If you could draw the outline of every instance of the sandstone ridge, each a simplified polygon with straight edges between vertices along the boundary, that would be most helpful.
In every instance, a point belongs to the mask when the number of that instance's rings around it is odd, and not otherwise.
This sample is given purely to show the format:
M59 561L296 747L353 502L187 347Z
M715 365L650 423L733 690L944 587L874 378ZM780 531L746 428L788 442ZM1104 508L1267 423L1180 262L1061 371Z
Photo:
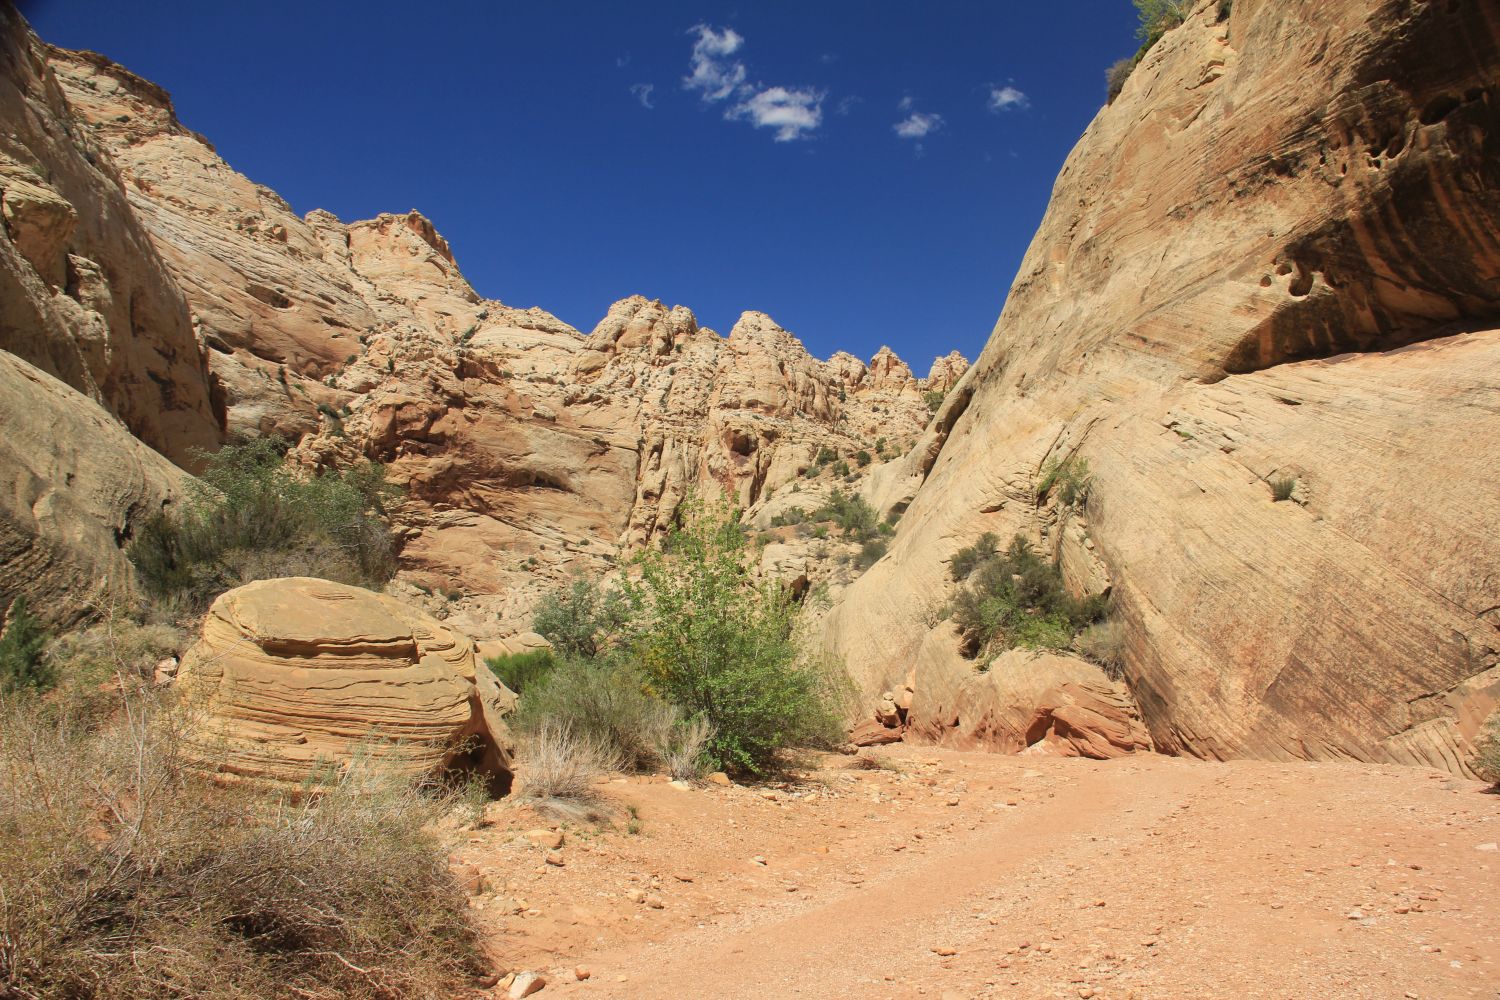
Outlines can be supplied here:
M954 389L913 453L879 479L879 503L911 503L890 556L854 585L829 620L828 643L861 670L872 693L946 635L939 608L951 590L945 560L984 531L1025 535L1057 558L1075 590L1111 594L1125 633L1124 677L1158 749L1213 758L1351 758L1427 765L1465 773L1478 727L1500 700L1499 535L1500 408L1500 156L1499 30L1488 5L1304 0L1290 3L1200 4L1144 56L1116 101L1098 114L1060 172L1051 203L982 356ZM970 743L983 706L923 716L924 675L918 671L913 723L934 739ZM1046 470L1063 462L1088 475L1087 501L1069 506L1037 490Z

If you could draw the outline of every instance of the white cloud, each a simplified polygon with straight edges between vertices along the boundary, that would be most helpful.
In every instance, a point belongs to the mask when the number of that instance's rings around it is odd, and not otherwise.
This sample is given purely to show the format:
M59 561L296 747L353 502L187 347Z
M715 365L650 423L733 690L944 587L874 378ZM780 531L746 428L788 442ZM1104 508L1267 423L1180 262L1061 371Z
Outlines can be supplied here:
M906 118L894 125L893 129L898 136L904 139L920 139L940 129L943 124L943 118L935 113L913 112Z
M904 96L898 103L897 108L901 111L910 111L914 106L914 99L910 94Z
M777 86L763 89L750 95L728 111L725 117L749 119L755 128L776 128L775 141L780 142L793 141L818 128L822 121L822 103L826 94L810 89L791 89Z
M655 107L652 100L652 96L654 89L654 84L646 83L637 83L630 86L630 91L637 99L644 108L651 109Z
M862 98L855 95L849 95L840 99L835 106L836 113L842 116L846 116L851 113L854 107L862 101Z
M718 31L705 24L697 24L689 31L696 36L690 60L691 74L682 81L685 89L699 91L706 102L716 102L731 97L744 83L748 72L742 62L729 59L744 44L744 38L731 28Z
M1024 109L1029 107L1030 101L1027 95L1013 86L991 87L988 105L990 110L997 113L1015 109Z

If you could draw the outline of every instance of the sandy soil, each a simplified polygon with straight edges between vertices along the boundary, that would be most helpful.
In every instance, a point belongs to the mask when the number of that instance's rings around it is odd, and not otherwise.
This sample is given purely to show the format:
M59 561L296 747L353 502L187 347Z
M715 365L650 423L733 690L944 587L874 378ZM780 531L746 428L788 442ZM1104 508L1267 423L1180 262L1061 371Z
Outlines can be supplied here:
M1150 756L1112 762L1003 756L898 746L865 752L881 769L855 769L850 758L831 756L788 786L678 788L660 781L629 779L605 786L610 800L637 813L639 830L561 824L566 843L553 858L519 834L548 825L525 809L492 806L494 824L470 833L455 854L485 871L490 888L472 901L503 967L543 973L547 996L643 998L1150 997L1494 997L1500 994L1500 800L1479 784L1421 770L1349 764L1206 763Z

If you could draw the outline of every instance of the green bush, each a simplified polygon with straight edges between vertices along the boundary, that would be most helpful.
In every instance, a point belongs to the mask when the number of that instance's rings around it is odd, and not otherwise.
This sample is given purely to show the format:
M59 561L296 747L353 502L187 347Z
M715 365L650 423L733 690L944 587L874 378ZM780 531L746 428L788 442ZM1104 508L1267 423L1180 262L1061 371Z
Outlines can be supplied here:
M946 394L945 392L937 390L931 390L924 393L924 401L930 413L935 414L941 406Z
M551 650L539 649L513 654L505 654L487 659L485 664L503 684L518 695L534 690L556 668L556 660Z
M850 476L851 470L846 460L840 460L833 464L831 471L834 476L840 478L846 478Z
M875 538L864 543L855 560L855 565L862 570L866 570L886 554L888 546L887 541L883 538Z
M684 726L681 711L651 692L648 679L626 658L566 659L521 696L514 723L524 742L541 739L548 727L561 727L570 737L598 757L612 761L614 767L645 771L667 763L670 750ZM549 747L554 752L568 741L559 737ZM532 776L522 774L528 784Z
M252 580L279 576L308 575L364 586L377 586L390 579L396 569L393 539L384 519L385 507L394 491L385 481L383 466L368 462L345 470L303 475L284 465L285 442L268 437L229 446L206 458L206 467L177 515L160 514L149 520L127 550L148 595L180 601L190 609L202 610L219 593Z
M595 657L604 649L623 624L625 609L619 592L604 592L596 581L580 578L542 598L534 616L533 630L545 638L559 655L565 657Z
M860 449L854 456L857 463L860 467L868 466L873 460L871 454L866 450Z
M814 465L819 467L827 465L837 460L838 458L837 452L825 445L820 447L814 460Z
M877 533L878 517L872 506L861 497L852 492L847 494L835 486L826 503L811 516L816 521L832 521L850 538L863 542L875 537Z
M808 515L802 507L791 507L781 514L775 515L771 520L772 527L782 527L800 525L808 520Z
M1082 458L1070 458L1063 461L1052 461L1045 468L1036 488L1037 503L1044 503L1055 488L1062 506L1069 507L1086 502L1092 483L1092 478L1087 460Z
M954 599L954 619L964 639L966 653L972 657L987 648L1028 646L1059 649L1069 647L1080 630L1102 618L1107 606L1103 597L1074 598L1064 586L1059 568L1036 553L1023 537L1017 535L1006 550L986 560L971 572L969 582Z
M0 635L0 693L10 693L25 690L47 690L56 683L56 673L42 655L47 641L47 635L40 623L28 610L25 597L16 597L3 620L4 631Z
M631 605L630 644L653 690L680 708L683 714L712 728L704 752L712 764L723 769L760 773L772 766L781 750L793 746L830 743L842 737L841 719L828 671L801 658L792 636L793 604L777 581L753 582L741 536L725 530L733 515L727 507L705 508L695 502L688 505L688 516L663 549L642 555L639 579L628 584L627 595Z
M978 537L974 543L959 550L950 561L950 574L955 581L963 581L978 567L998 554L998 536L991 532L985 532Z
M1190 7L1189 0L1133 0L1138 11L1139 23L1136 34L1142 42L1142 52L1148 49L1168 31L1182 24Z
M1291 499L1297 486L1297 479L1293 477L1282 477L1270 481L1270 486L1274 502L1283 502Z

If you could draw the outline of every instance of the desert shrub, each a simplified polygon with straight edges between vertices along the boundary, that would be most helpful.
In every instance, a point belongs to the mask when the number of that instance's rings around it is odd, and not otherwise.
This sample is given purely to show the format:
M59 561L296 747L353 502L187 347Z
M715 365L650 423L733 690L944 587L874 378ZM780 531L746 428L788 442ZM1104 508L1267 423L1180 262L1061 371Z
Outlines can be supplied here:
M575 731L565 721L547 720L522 740L520 759L521 783L516 795L519 799L551 804L560 801L587 806L598 801L597 780L620 768L621 762L611 749L588 734Z
M1055 489L1060 502L1065 508L1086 502L1092 483L1092 478L1087 460L1080 458L1070 458L1062 461L1053 460L1045 467L1036 487L1037 503L1044 503Z
M182 652L186 640L183 632L169 625L137 622L123 615L111 613L97 624L57 636L48 642L44 656L57 686L49 697L46 710L66 718L79 728L96 728L105 723L118 708L122 690L129 692L152 682L158 662Z
M1133 0L1138 11L1139 21L1137 36L1142 42L1142 52L1148 49L1168 31L1183 23L1190 6L1189 0Z
M1025 539L1017 535L1006 550L987 560L971 572L968 585L960 590L953 603L954 620L964 638L966 652L971 656L986 648L1028 646L1059 649L1069 647L1078 631L1104 616L1105 602L1101 597L1075 598L1065 589L1058 567L1035 552Z
M846 478L852 473L847 461L839 460L832 465L831 472L835 477Z
M827 465L837 460L838 458L837 452L825 445L820 447L814 460L814 465L819 467Z
M1123 625L1117 621L1106 620L1096 622L1083 629L1074 640L1074 648L1083 657L1099 665L1111 677L1117 679L1122 675L1124 663L1125 635Z
M547 640L558 654L565 657L592 657L599 654L621 627L625 609L618 592L603 590L597 581L581 578L545 596L539 604L534 616L533 629Z
M1270 480L1270 487L1274 502L1280 502L1290 500L1295 492L1297 481L1295 477L1283 477Z
M854 457L857 463L861 467L868 466L873 460L871 454L866 450L861 449L856 453Z
M1500 791L1500 711L1489 717L1478 742L1476 758L1472 769L1482 779L1490 782Z
M945 392L938 390L931 390L924 393L924 401L930 413L934 414L939 410L946 395Z
M773 516L771 523L773 527L795 526L806 522L808 518L806 511L800 507L791 507L781 514Z
M395 571L395 553L391 534L384 520L385 506L393 494L381 466L370 462L344 470L303 475L284 465L285 442L263 437L249 443L229 445L209 457L198 484L176 515L160 514L149 520L127 550L145 590L155 598L175 599L201 611L220 592L253 580L274 576L309 575L370 587L388 581Z
M998 555L998 536L991 532L984 532L970 545L960 549L950 560L950 574L955 581L963 581L980 565Z
M0 693L16 692L24 689L43 690L51 687L55 682L55 671L42 655L48 637L40 623L29 611L25 597L16 597L3 620L4 631L0 633Z
M110 725L96 732L78 729L44 712L41 698L0 698L0 869L5 872L0 901L0 995L51 1000L133 1000L137 998L445 998L466 993L484 968L463 895L447 870L446 853L429 830L448 805L380 771L365 757L312 783L297 799L214 785L183 761L185 712L139 691L129 696Z
M883 538L874 538L864 543L855 559L855 565L861 570L866 570L886 554L888 546L887 541Z
M539 649L512 654L505 654L487 659L486 664L493 674L507 687L518 695L534 690L547 678L556 666L556 660L551 650Z
M1108 66L1106 73L1107 103L1112 103L1119 95L1138 62L1134 57L1125 57Z
M711 727L703 752L708 762L722 769L760 773L773 765L784 747L834 742L843 734L827 670L801 657L792 636L793 604L776 581L753 582L743 543L736 534L723 530L734 513L724 505L710 508L693 501L687 507L687 516L664 548L641 556L639 579L626 586L631 608L630 645L654 691L677 706L685 716Z
M549 725L564 725L571 735L604 752L618 769L649 771L663 762L657 748L672 741L672 731L682 720L677 709L649 691L647 680L626 658L609 659L572 658L559 663L542 682L522 695L514 723L521 734L536 735Z
M846 536L858 541L866 541L875 536L877 532L878 518L874 509L868 502L853 492L847 493L836 487L830 494L828 500L811 517L817 521L830 521L836 524Z
M650 733L655 751L662 765L674 779L689 781L701 778L706 771L708 762L704 753L713 734L709 725L701 720L677 721L666 729L658 728Z

